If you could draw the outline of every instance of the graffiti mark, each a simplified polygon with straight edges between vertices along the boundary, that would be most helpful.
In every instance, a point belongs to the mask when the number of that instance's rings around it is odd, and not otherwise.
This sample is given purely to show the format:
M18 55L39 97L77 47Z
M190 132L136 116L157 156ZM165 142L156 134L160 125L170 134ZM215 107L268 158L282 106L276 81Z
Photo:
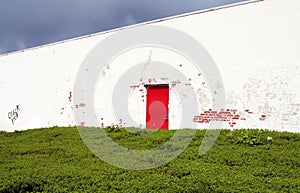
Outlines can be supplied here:
M18 113L20 109L19 110L19 105L16 105L16 108L8 113L8 117L12 122L13 126L14 124L17 119L19 115Z
M223 108L220 112L214 111L212 111L212 109L207 110L209 111L204 111L204 112L199 115L201 116L195 116L193 120L194 122L199 123L208 123L212 121L219 121L228 122L228 123L230 127L234 127L235 126L237 121L240 120L246 120L246 118L242 117L238 114L236 109L229 109L223 110ZM247 112L249 113L250 111L248 110Z

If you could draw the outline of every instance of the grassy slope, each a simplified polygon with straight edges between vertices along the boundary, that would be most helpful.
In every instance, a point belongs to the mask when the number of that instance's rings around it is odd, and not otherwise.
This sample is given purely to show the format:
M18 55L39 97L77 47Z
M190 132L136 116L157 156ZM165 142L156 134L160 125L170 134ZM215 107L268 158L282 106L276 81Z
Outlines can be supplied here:
M49 128L44 129L10 133L0 132L0 192L105 192L109 191L140 192L300 192L300 135L296 134L254 130L249 131L245 130L231 131L223 130L213 148L203 156L198 155L199 146L204 135L205 131L198 131L190 146L177 158L168 164L158 168L142 171L131 171L114 167L104 162L92 154L81 140L76 128ZM108 133L114 139L125 146L143 149L159 145L171 137L174 131L159 131L149 135L136 136L122 129ZM268 136L273 137L272 141L267 140Z

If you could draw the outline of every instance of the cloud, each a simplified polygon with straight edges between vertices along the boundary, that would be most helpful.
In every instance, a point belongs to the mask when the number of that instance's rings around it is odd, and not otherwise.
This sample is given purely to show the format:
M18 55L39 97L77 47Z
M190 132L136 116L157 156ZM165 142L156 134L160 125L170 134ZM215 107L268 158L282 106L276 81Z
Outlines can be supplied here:
M61 40L88 34L111 29L146 21L174 15L197 10L236 2L243 0L162 0L158 1L148 0L57 0L27 0L25 1L19 0L0 1L0 54L26 48L45 44Z

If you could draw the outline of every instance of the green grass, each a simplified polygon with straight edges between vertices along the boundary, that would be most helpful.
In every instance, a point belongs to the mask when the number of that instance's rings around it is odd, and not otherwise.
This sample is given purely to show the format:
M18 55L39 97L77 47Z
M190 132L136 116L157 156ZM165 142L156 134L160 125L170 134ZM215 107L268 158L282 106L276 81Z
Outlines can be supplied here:
M84 144L80 137L76 128L54 128L32 130L10 133L0 132L0 192L115 192L119 191L128 192L300 192L300 134L284 133L256 130L239 130L233 131L223 130L213 147L203 156L198 155L199 147L206 131L199 130L188 148L179 156L169 163L158 168L141 171L135 171L123 169L112 166L93 155ZM117 142L125 146L137 149L146 149L156 147L166 142L173 135L175 131L160 131L150 134L141 130L135 134L119 129L106 129L107 133Z

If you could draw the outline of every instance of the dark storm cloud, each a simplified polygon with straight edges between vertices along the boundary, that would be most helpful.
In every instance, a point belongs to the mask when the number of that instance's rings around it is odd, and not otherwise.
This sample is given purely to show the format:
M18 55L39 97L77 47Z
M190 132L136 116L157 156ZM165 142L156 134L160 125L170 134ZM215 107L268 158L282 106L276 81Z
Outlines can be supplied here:
M244 0L42 0L2 0L0 3L0 54L57 41L83 35L97 32L133 24L187 12L238 2Z

